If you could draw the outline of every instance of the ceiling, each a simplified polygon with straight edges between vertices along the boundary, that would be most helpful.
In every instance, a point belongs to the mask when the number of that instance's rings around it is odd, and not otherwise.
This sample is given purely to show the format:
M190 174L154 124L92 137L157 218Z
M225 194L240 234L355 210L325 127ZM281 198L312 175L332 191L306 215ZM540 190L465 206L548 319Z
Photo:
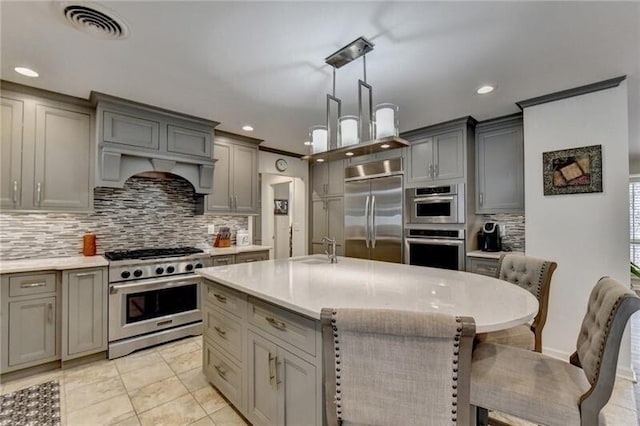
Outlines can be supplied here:
M427 2L423 3L363 2L100 2L126 20L132 32L126 40L104 40L76 30L63 19L61 2L1 2L1 78L84 98L93 90L222 122L219 129L265 139L263 145L299 153L307 153L308 126L324 122L325 95L331 88L331 68L323 63L326 56L362 34L376 45L367 58L367 80L373 85L374 103L391 102L399 105L401 132L467 115L481 120L517 112L517 101L626 74L629 80L632 155L640 156L640 3L636 2L543 2ZM343 99L343 113L357 114L357 79L362 77L361 60L337 70L337 96ZM37 70L41 77L32 79L15 74L13 67L21 65ZM479 96L474 89L488 82L498 85L492 94ZM242 125L251 124L256 130L250 133L240 130Z

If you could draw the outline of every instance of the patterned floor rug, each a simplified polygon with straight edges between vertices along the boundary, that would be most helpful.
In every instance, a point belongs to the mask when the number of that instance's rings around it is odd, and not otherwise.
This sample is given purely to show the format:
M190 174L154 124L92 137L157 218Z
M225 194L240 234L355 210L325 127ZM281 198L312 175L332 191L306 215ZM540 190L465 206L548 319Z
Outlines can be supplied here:
M60 389L58 381L52 381L37 385L0 396L0 426L16 425L17 426L58 426L61 424L60 409Z

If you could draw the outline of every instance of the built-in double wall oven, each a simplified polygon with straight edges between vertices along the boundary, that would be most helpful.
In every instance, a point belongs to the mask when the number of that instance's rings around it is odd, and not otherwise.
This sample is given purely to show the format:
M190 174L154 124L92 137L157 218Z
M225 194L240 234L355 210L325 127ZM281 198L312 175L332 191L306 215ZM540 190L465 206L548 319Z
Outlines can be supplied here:
M440 268L454 270L465 270L465 245L464 230L460 229L405 229L405 263L412 265Z
M453 224L464 223L464 184L450 184L452 185L434 186L428 186L406 189L405 197L406 203L406 224Z

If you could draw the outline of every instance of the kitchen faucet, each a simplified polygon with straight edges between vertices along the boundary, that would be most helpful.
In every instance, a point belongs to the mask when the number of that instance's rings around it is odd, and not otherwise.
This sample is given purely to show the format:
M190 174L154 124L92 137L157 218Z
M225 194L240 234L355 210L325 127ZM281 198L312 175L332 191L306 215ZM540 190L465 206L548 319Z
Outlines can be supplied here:
M327 249L325 253L330 261L330 263L337 263L338 261L336 253L336 239L334 238L332 239L326 236L322 238L322 242L327 244Z

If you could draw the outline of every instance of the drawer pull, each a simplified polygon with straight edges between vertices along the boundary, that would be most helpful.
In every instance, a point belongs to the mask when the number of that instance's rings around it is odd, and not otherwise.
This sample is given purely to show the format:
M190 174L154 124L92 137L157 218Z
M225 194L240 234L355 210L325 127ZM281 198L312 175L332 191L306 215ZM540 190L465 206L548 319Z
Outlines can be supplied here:
M214 367L217 373L224 379L226 379L226 373L227 371L220 365L215 365Z
M285 330L286 328L286 323L279 321L272 317L265 317L265 318L269 323L271 325L276 328L280 330Z
M166 320L157 322L156 324L158 327L161 326L168 325L172 323L174 321L170 319L171 320Z
M34 283L27 283L21 284L21 288L29 288L42 287L46 286L46 282L38 282Z
M219 335L224 337L226 335L226 331L221 329L220 327L216 326L214 326L215 331L219 334Z
M80 273L76 274L76 277L82 277L95 276L96 274L96 272L89 272L85 273Z
M227 297L216 293L214 293L214 297L220 301L222 303L226 303L227 299Z

